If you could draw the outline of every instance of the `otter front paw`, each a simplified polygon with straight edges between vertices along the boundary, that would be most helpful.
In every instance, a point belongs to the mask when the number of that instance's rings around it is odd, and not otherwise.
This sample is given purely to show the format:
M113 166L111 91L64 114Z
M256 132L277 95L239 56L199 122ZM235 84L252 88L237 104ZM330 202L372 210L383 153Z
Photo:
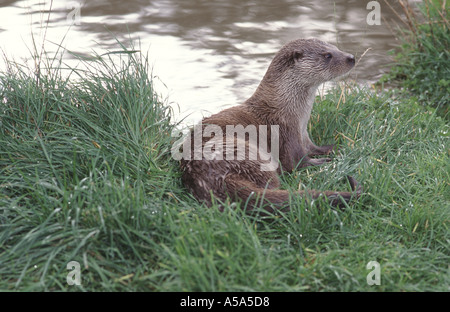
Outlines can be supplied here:
M321 158L315 159L307 158L309 159L305 159L301 162L300 167L314 166L321 165L332 160L331 158Z
M328 155L335 149L335 145L333 144L318 147L320 146L313 146L310 150L309 154L310 156L323 155Z

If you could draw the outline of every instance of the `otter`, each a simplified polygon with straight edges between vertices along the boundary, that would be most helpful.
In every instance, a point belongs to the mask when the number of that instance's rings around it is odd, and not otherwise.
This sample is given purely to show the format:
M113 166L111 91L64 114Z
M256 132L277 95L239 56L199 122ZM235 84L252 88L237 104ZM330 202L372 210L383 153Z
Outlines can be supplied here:
M354 55L340 51L337 47L317 39L299 39L290 42L283 46L273 59L266 73L253 95L243 104L226 109L202 120L200 124L192 129L183 146L183 157L181 161L182 179L183 183L196 199L211 206L215 198L223 202L228 198L234 201L241 201L249 212L260 206L270 212L280 209L289 210L289 191L280 189L279 175L282 171L291 172L297 167L314 166L330 161L330 158L311 158L320 155L328 155L334 150L334 145L316 146L310 138L307 129L318 85L348 73L355 65ZM324 195L332 206L338 207L361 194L363 188L353 177L347 176L352 192L335 191L297 190L291 194L314 199ZM276 155L275 160L268 161L268 155ZM244 150L244 156L238 154ZM231 126L232 133L227 132Z

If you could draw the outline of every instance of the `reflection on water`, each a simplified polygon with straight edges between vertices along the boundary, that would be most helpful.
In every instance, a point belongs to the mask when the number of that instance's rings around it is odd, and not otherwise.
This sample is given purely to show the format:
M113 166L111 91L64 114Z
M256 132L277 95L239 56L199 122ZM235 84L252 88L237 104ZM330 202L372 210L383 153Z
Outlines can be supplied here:
M146 1L140 0L125 1L119 0L85 1L3 0L0 5L0 46L8 56L13 56L17 59L30 57L31 31L40 45L45 34L46 50L55 51L57 46L51 43L59 43L64 39L63 46L72 51L87 54L100 48L117 49L116 37L123 42L140 39L142 51L148 52L153 66L153 73L168 87L158 86L160 92L168 95L169 101L179 105L180 109L179 118L191 114L187 121L198 120L201 116L218 111L224 107L240 103L251 96L275 53L285 42L302 37L316 37L334 44L343 50L355 54L358 59L367 48L371 48L352 73L351 77L362 83L375 81L381 76L390 60L386 52L396 46L396 42L390 29L396 24L387 25L395 16L381 0L382 26L369 26L366 21L367 14L366 1L344 1L242 0L185 0L181 1L169 0ZM51 6L52 14L47 16Z

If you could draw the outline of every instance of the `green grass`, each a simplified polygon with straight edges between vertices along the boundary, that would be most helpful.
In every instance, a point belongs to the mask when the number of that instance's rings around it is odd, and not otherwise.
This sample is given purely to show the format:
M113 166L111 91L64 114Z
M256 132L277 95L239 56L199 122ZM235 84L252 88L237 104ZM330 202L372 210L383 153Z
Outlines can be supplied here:
M56 59L40 58L41 73L9 60L9 69L0 74L0 290L15 291L363 291L450 291L450 143L450 124L433 107L403 93L384 91L377 94L372 90L355 87L332 91L316 104L311 120L311 135L318 144L337 143L339 150L332 162L320 167L303 169L281 177L284 188L349 189L344 177L351 174L364 185L364 193L360 199L341 210L335 210L322 200L308 204L292 196L291 211L270 217L248 216L239 209L227 207L224 212L200 205L181 185L178 163L171 158L171 131L175 126L170 111L154 90L146 57L121 45L119 50L89 59L80 60L83 66L69 68ZM371 270L365 267L371 261L379 261L381 269L381 286L369 286L365 280ZM81 264L81 286L69 286L66 282L70 260Z
M0 264L0 289L44 290L65 289L67 285L61 277L66 275L66 263L71 260L79 261L87 271L83 276L85 289L117 288L113 277L134 268L151 266L158 259L153 251L144 254L143 250L153 250L148 243L161 234L154 234L153 224L169 198L181 193L176 164L167 156L171 146L170 133L172 127L169 108L158 100L148 75L149 69L145 59L137 53L123 50L121 60L110 60L118 54L112 53L84 63L86 69L65 69L63 64L55 60L51 63L42 62L47 73L36 77L18 64L10 63L9 71L0 75L1 121L0 138ZM70 72L69 76L63 78L63 74Z
M402 86L403 90L415 96L420 103L437 108L440 115L449 118L450 88L450 23L447 18L449 11L449 5L446 1L438 0L426 0L418 6L420 14L414 15L407 3L402 4L405 18L406 29L399 29L399 37L402 41L402 45L395 55L395 63L388 74L382 78L382 82L388 82Z

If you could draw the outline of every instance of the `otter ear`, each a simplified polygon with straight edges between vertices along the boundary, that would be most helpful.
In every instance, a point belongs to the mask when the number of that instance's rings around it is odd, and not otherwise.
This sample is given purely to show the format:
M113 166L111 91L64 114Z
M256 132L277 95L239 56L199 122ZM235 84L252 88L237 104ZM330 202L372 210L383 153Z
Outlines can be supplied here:
M294 51L293 54L293 58L295 62L299 62L303 57L303 53L304 55L303 51L296 50L298 51Z

